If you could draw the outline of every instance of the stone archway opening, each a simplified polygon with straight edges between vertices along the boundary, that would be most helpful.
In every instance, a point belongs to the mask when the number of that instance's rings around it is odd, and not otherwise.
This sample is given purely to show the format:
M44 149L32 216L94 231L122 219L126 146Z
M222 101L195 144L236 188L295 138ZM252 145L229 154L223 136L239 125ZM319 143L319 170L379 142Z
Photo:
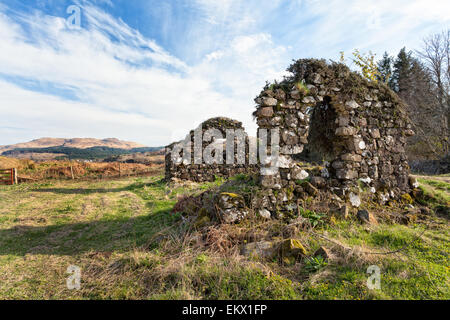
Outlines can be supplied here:
M316 106L312 107L308 110L308 116L310 117L308 135L308 142L305 146L303 151L301 154L295 155L295 159L300 161L322 165L325 161L330 162L338 157L337 149L338 145L337 139L335 133L338 126L337 121L338 115L331 102L331 98L329 96L325 96L322 102L317 103Z

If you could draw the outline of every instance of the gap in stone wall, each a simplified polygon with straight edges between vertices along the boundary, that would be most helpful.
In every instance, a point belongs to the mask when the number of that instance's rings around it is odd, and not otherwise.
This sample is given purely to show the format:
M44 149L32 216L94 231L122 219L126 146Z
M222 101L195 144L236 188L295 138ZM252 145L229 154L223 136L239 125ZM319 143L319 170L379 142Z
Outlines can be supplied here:
M325 161L330 162L338 157L337 151L338 147L337 142L340 139L336 139L335 132L337 126L336 122L337 114L331 103L331 97L326 96L322 102L320 102L310 110L310 123L308 135L308 144L305 145L303 152L297 155L294 155L294 159L297 160L314 164L322 165Z

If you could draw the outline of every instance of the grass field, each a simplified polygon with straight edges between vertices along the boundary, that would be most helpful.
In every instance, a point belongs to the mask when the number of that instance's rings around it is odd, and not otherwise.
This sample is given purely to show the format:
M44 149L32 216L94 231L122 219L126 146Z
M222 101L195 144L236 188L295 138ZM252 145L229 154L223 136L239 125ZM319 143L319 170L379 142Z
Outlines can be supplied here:
M392 224L362 225L353 217L347 220L331 218L330 223L319 223L314 230L303 230L274 221L244 221L237 225L210 226L203 230L197 230L184 223L182 216L171 212L179 195L197 193L215 184L204 184L180 187L168 185L158 176L104 181L50 181L43 183L0 186L0 299L450 299L449 268L449 229L448 216L431 213L426 219L407 225ZM308 258L291 265L285 265L275 260L252 259L240 254L240 248L257 236L300 239L309 255L322 245L330 251L330 261ZM425 205L432 209L448 209L449 183L444 180L428 177L420 180L428 197ZM81 289L69 290L66 285L67 269L71 264L81 268ZM367 268L372 265L380 266L381 273L381 290L367 288Z

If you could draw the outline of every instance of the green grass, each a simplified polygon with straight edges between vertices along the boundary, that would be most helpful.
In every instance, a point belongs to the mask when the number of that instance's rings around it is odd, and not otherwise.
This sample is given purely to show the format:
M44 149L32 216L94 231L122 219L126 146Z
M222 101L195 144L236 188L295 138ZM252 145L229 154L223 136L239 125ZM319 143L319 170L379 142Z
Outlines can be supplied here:
M339 277L327 284L326 291L322 284L317 287L313 286L311 297L332 299L336 292L341 292L348 298L363 299L368 296L381 299L448 299L450 294L449 277L449 268L450 260L448 255L450 251L448 224L423 231L426 227L422 225L411 226L395 225L383 225L373 226L369 232L362 226L347 222L341 222L327 230L331 236L352 247L354 251L349 253L348 261L341 264L332 264L328 267ZM367 279L366 271L369 265L378 265L381 270L381 290L368 290L364 284ZM356 284L359 289L349 288L347 281L351 281ZM378 253L374 255L361 254L359 250ZM379 254L401 250L394 254Z
M179 196L199 193L218 186L222 181L181 186L167 185L160 176L102 181L55 181L46 183L0 186L0 299L449 299L449 236L448 219L436 216L430 217L426 224L406 225L383 224L367 226L359 224L356 219L328 222L324 215L306 209L303 214L316 226L313 234L299 228L286 235L286 224L281 221L262 222L246 221L234 226L218 226L203 230L192 230L180 215L170 213ZM258 233L277 239L288 237L300 239L309 256L292 265L284 265L277 260L250 259L239 254L239 246ZM239 174L223 189L245 194L253 190L255 183L251 177ZM82 271L81 291L66 289L67 269L69 265L78 265ZM377 265L381 270L381 290L370 290L367 286L367 267ZM443 205L444 198L438 198L443 186L424 184L436 205ZM322 245L333 253L329 261L311 256ZM241 239L223 252L218 251L219 244L228 243L229 239ZM400 253L383 255L369 253L394 251L401 249ZM320 238L317 234L325 236L333 242Z
M450 184L443 181L427 180L427 182L426 183L440 190L447 191L445 192L450 192Z
M420 188L423 193L423 197L417 201L422 204L434 209L434 211L438 212L439 214L448 218L450 215L450 183L446 181L439 179L433 179L433 177L429 177L425 178L419 178Z

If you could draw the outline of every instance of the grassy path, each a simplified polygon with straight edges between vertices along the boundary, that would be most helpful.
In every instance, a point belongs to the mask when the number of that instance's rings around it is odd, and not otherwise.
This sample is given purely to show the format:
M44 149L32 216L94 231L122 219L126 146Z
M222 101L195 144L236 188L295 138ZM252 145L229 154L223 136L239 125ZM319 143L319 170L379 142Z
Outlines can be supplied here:
M418 179L427 179L443 181L450 184L450 176L442 175L443 176L438 176L420 175L411 175L414 177Z

